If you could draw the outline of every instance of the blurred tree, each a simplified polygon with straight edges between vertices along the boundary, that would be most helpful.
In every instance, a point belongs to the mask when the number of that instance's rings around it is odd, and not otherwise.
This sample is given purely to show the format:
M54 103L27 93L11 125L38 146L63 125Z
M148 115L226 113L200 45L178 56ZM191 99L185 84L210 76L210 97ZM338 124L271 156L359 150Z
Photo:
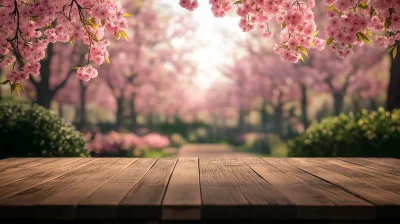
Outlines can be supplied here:
M50 43L46 51L46 58L41 61L40 73L40 77L36 77L30 76L29 79L35 92L36 103L46 108L50 108L51 101L60 89L64 88L71 76L76 73L75 67L84 64L84 48L82 44L76 44L72 47L65 43L58 43L54 44ZM33 89L28 86L28 90Z
M400 108L400 57L398 56L394 59L392 59L390 71L390 79L387 92L387 101L386 108L389 112L395 109Z

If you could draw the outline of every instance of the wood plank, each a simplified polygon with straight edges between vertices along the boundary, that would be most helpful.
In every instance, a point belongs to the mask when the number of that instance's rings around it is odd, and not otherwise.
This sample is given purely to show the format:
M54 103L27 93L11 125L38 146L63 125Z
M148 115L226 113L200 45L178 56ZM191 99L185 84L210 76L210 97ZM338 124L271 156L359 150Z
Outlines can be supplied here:
M5 176L3 175L15 173L22 171L26 169L33 168L37 167L46 163L46 162L50 162L56 160L56 158L51 158L53 159L49 160L46 158L28 158L24 159L16 159L15 162L17 164L12 164L12 165L7 167L0 172L0 175Z
M6 218L23 219L36 218L34 206L49 197L59 192L63 192L66 188L92 175L100 169L108 165L117 159L113 158L105 158L103 159L95 159L95 161L91 162L89 166L84 166L67 173L54 179L38 185L34 187L14 195L1 202L0 203L0 218Z
M304 159L307 161L315 164L319 166L327 169L341 174L350 178L356 179L361 182L372 185L379 188L392 192L392 193L400 195L400 179L397 177L389 179L385 179L383 175L376 174L372 172L362 171L364 170L359 169L357 165L340 160L334 159L330 159L320 158L318 159Z
M232 220L239 219L243 220L249 218L249 203L243 195L236 184L236 183L228 173L220 162L218 158L199 158L200 179L200 183L202 202L202 220L218 220L225 219L229 216Z
M374 204L376 209L376 215L378 219L400 218L400 195L394 193L386 190L381 189L377 187L372 184L368 184L360 181L354 178L351 178L336 172L317 166L313 163L308 162L303 159L299 158L293 158L289 159L286 159L287 162L309 173L332 183Z
M76 217L79 219L90 219L94 220L109 219L117 219L117 207L119 203L129 191L148 171L152 166L155 163L156 159L150 158L142 158L135 161L119 173L113 178L111 180L104 184L92 194L78 204L76 210Z
M225 169L236 183L239 189L250 205L250 219L275 220L291 220L295 219L295 210L293 205L285 195L284 195L276 188L258 175L251 168L245 164L243 160L238 158L220 158L220 161L223 165Z
M0 188L0 201L1 201L13 195L33 187L37 186L37 185L53 179L82 166L94 161L94 159L86 158L78 158L76 159L56 167L52 169L45 170L44 172L33 175L28 178L20 180L4 186Z
M162 220L201 220L201 198L199 178L198 158L179 158L171 177L165 195L162 205Z
M9 158L0 160L0 173L7 169L27 163L35 160L39 160L42 158L23 158L11 157L13 158Z
M354 220L375 219L375 210L372 204L363 200L332 184L322 180L299 169L291 165L280 159L275 159L245 158L244 161L256 172L263 178L274 186L289 198L296 205L296 218L302 220L322 219L343 220Z
M363 160L364 160L380 164L387 166L389 166L395 168L400 169L400 159L390 158L363 158Z
M138 219L159 220L161 217L161 205L169 179L176 163L177 159L173 158L158 159L155 164L150 169L143 178L140 179L127 194L120 203L118 209L118 218L123 219Z
M398 176L400 176L400 169L395 168L390 166L384 165L370 161L365 160L360 158L337 158L339 159L347 162L357 164L366 167L366 168L378 170L384 172Z
M36 204L35 209L35 214L37 218L48 219L74 219L75 215L75 208L78 203L87 197L95 191L106 182L114 177L121 171L137 159L125 158L120 158L110 164L105 166L101 168L91 175L84 179L48 197Z
M376 177L378 177L395 183L399 183L400 179L400 176L397 176L389 173L383 172L379 170L373 169L368 168L358 164L352 163L347 162L336 158L334 160L333 158L328 160L335 163L338 165L346 167L353 170L358 171L365 173L367 173ZM314 158L317 159L324 159L322 158Z
M20 168L14 172L5 173L0 175L0 187L7 185L25 178L27 178L34 175L45 172L46 170L51 169L55 167L72 161L78 159L76 158L45 158L47 159L37 160L28 163L30 164L34 163L34 167L26 168L28 167Z

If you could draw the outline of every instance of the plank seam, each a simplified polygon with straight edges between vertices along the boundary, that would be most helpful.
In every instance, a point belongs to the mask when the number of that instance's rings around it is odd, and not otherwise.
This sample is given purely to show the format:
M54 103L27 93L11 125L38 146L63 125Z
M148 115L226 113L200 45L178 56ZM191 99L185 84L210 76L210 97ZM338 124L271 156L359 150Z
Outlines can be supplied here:
M132 188L136 186L136 184L140 182L140 181L149 171L155 164L159 159L155 159L152 164L151 164L143 175L143 176L139 178L137 182L133 185L132 186L122 198L117 204L116 208L117 206L117 210L118 208L123 200L124 200L129 193L132 189Z
M169 175L169 176L165 189L163 193L163 196L161 202L160 207L163 207L163 204L167 190L169 186L170 180L172 176L172 174L174 171L176 167L176 165L178 162L179 158L176 158L175 161L174 165Z
M45 181L40 182L32 186L21 191L15 193L1 200L0 201L0 202L5 200L15 195L24 191L26 191L39 185L55 179L63 175L68 174L68 173L80 168L89 164L99 159L97 158L96 158L91 161L87 163L81 165L65 173L63 173L59 175L49 179ZM81 158L79 158L76 160L71 161L71 162L76 161ZM63 164L64 165L69 163L70 162ZM8 186L7 184L6 186Z
M297 168L317 178L322 180L335 186L355 196L356 197L361 199L371 204L375 207L376 207L374 203L371 201L362 197L355 193L351 191L350 191L343 187L334 183L324 179L299 167L293 165L289 163L288 164ZM286 162L286 163L288 162L284 161L282 162ZM320 167L324 169L326 168Z
M111 180L115 177L121 172L129 166L139 160L137 159L129 163L123 168L119 171L115 173L116 174L109 179L105 181L98 185L96 185L97 188L91 193L84 198L79 201L75 204L75 208L78 205L87 198L91 196L93 194L105 184ZM108 165L108 166L116 162L122 158L120 158L116 160Z
M368 169L371 169L386 173L388 174L395 175L394 173L385 171L386 170L377 169L373 167L367 167L357 163L349 161L339 158L338 158L339 160L349 163L354 164L359 166L364 167ZM375 164L383 166L386 166L381 164L376 163ZM373 162L363 160L363 161L373 163ZM387 166L389 168L393 169L393 167Z

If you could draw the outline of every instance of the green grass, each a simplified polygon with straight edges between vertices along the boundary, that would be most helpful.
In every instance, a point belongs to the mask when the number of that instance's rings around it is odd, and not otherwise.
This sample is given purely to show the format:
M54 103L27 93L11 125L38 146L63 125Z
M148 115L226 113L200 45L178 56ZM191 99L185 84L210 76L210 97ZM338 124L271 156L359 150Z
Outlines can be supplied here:
M287 144L284 142L280 140L273 140L268 143L271 150L271 153L265 153L259 152L253 149L252 146L248 145L249 144L244 144L236 147L237 151L242 152L253 154L262 157L287 157L288 151Z
M145 150L143 157L148 158L164 158L172 156L174 154L167 153L162 150L147 150L146 152Z

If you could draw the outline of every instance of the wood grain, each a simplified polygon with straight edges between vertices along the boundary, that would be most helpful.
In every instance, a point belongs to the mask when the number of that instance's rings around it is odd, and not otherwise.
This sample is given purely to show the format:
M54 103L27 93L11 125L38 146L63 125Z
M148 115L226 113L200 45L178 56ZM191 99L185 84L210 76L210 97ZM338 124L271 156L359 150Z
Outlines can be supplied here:
M77 205L76 212L76 217L80 219L90 219L94 220L109 219L117 219L117 207L119 203L125 196L129 191L146 173L151 167L155 163L156 159L148 158L143 158L136 160L127 167L120 172L113 178L106 183L101 186L92 194L86 198Z
M86 165L95 159L84 158L80 158L66 163L51 169L44 170L44 172L34 174L28 178L20 180L4 186L0 188L0 201L1 201L13 195L33 187L37 185L53 179L82 166Z
M150 169L145 176L140 179L127 194L120 203L118 209L118 218L123 219L138 219L159 220L161 217L161 205L168 182L177 160L173 158L158 159L155 164Z
M24 164L37 160L41 160L41 158L20 158L12 157L14 158L9 158L1 160L0 161L0 174L4 171L16 167L20 166L24 166Z
M164 159L138 158L15 158L0 160L0 210L0 223L23 221L43 223L49 222L66 223L182 223L192 222L201 223L324 223L383 223L398 222L400 218L400 189L399 160L388 158L297 158L281 159L248 157L250 158L168 158Z
M384 165L383 164L365 160L360 158L338 158L341 160L352 163L360 165L370 169L374 169L377 170L391 174L398 176L400 176L400 169L395 168L390 166Z
M357 180L391 192L395 194L400 194L400 181L399 177L395 177L390 179L386 178L382 175L364 171L358 168L358 166L354 164L345 162L341 160L333 159L324 159L305 159L304 160L315 164L319 166L335 172L337 172L347 177L352 178Z
M263 179L248 166L247 166L242 159L236 158L226 158L224 157L219 159L225 169L230 175L233 181L235 181L240 191L250 204L250 219L275 220L290 220L295 219L295 210L293 205L286 196L281 193L278 189Z
M394 193L390 191L384 190L371 184L366 183L353 178L348 177L342 174L320 167L303 159L297 158L291 159L286 159L286 161L295 166L303 170L338 186L353 194L358 196L374 204L376 209L376 215L378 219L400 218L400 195Z
M0 203L0 218L12 218L21 219L38 218L34 206L49 197L59 192L63 192L63 190L72 185L92 175L96 172L103 167L108 165L112 162L116 160L115 158L106 158L102 159L95 159L95 161L91 162L89 166L84 166L67 173L54 179L38 185L34 187L16 194L8 198Z
M249 211L249 203L241 192L234 179L225 169L218 158L199 158L200 176L200 181L202 201L202 219L209 220L214 220L223 219L229 216L232 220L237 219L248 219L250 214Z
M75 208L78 203L87 197L95 191L106 182L115 176L121 171L134 161L134 159L124 158L120 158L105 166L99 169L91 175L76 183L48 197L36 204L35 208L35 212L38 217L45 219L74 219L75 215Z
M47 170L63 164L77 160L77 158L66 158L62 159L58 158L49 158L45 159L35 160L24 164L25 167L22 167L14 168L18 170L8 172L7 170L3 171L8 173L0 174L0 187L7 185L25 178L30 177L37 174L45 172Z
M179 158L171 177L165 195L162 205L162 220L201 220L201 198L199 178L198 158Z
M365 201L332 184L322 180L299 169L291 165L280 159L264 159L256 158L252 159L248 158L243 160L263 178L278 189L289 198L296 205L296 219L320 219L324 218L326 219L339 220L343 219L352 220L370 220L375 218L375 211L372 204Z

